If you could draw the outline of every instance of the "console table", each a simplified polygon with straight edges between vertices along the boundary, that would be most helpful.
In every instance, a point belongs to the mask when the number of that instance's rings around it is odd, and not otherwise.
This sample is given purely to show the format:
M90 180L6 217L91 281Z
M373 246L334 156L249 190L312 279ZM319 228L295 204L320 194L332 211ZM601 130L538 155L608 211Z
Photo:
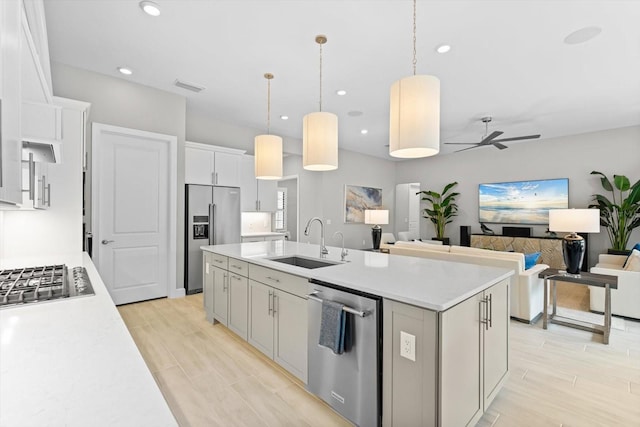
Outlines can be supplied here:
M617 284L618 280L617 276L582 272L578 275L569 274L562 270L550 268L539 273L538 277L545 279L544 280L543 325L543 329L547 329L548 323L553 323L597 333L603 335L603 343L608 345L611 325L611 297L610 293L611 289L617 289ZM590 286L604 287L605 291L605 299L604 326L580 321L557 315L556 280L583 285ZM553 298L552 313L548 316L548 295L549 281L551 282Z

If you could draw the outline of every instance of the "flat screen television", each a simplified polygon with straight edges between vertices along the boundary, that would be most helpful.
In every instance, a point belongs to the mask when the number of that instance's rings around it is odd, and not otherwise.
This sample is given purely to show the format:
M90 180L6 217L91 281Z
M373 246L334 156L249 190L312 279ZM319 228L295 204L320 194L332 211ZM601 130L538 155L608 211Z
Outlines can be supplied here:
M521 224L543 225L548 223L548 213L550 209L568 209L568 178L555 179L509 182L499 183L479 184L479 222L490 223Z

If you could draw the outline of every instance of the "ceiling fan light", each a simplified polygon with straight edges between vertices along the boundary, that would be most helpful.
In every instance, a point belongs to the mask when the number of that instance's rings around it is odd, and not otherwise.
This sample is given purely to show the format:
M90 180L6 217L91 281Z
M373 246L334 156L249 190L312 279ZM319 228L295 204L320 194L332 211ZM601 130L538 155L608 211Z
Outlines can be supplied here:
M282 159L283 141L281 137L274 135L269 135L265 134L256 136L254 141L255 167L255 174L257 179L268 180L272 180L281 179L283 175L283 163Z
M327 112L314 112L304 116L303 121L303 165L304 169L314 171L326 171L338 169L338 118L335 114Z
M432 156L438 154L440 149L440 81L437 77L426 75L414 75L397 81L392 84L390 94L390 136L389 153L392 157L403 158L419 158Z

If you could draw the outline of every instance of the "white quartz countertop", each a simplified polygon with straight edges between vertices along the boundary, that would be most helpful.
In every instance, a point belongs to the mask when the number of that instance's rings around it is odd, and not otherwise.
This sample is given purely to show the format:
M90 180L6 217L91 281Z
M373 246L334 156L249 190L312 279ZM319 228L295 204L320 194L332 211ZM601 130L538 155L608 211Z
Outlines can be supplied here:
M84 253L25 259L1 260L0 268L13 268L57 264L66 264L69 268L82 265L86 268L96 295L5 308L0 311L0 427L89 426L177 426L177 423L136 346L88 255Z
M267 258L297 255L308 257L319 258L319 245L285 241L265 241L248 243L207 246L202 246L201 249L307 278L311 278L401 302L436 311L443 311L463 301L513 274L512 270L500 268L395 255L376 252L349 250L346 263L313 269L307 269L274 261ZM328 260L340 261L341 248L329 247Z
M259 237L278 236L283 236L287 233L281 232L249 232L247 233L243 233L242 232L241 237Z

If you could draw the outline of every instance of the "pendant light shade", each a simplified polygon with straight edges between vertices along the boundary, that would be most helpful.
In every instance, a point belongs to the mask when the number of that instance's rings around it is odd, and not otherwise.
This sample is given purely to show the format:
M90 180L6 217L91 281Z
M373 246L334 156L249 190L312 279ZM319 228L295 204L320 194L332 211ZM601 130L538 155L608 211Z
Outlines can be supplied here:
M328 171L338 169L338 119L335 114L322 111L322 45L328 41L325 35L317 35L315 41L320 45L320 86L319 111L305 115L303 119L303 165L304 169L314 171Z
M282 179L283 164L282 157L283 145L283 141L281 137L274 135L259 135L255 137L254 147L255 155L255 175L257 179L268 180Z
M391 86L390 97L390 129L389 154L394 157L403 158L418 158L432 156L439 153L440 139L440 82L437 77L426 75L416 75L416 67L417 63L416 54L416 0L413 1L413 76L407 77L397 81Z
M440 82L437 77L426 75L414 75L397 81L391 86L390 97L390 139L389 152L391 156L401 158L415 158L426 157L438 154L440 145Z
M283 145L282 138L278 136L269 134L270 124L270 81L275 77L270 72L263 75L267 81L267 128L268 134L259 135L255 137L254 146L255 163L254 168L256 179L267 180L272 180L281 179L283 175L283 163L282 159L283 149Z
M336 115L328 112L314 112L304 116L303 121L303 165L304 169L315 171L326 171L338 169L338 119Z

